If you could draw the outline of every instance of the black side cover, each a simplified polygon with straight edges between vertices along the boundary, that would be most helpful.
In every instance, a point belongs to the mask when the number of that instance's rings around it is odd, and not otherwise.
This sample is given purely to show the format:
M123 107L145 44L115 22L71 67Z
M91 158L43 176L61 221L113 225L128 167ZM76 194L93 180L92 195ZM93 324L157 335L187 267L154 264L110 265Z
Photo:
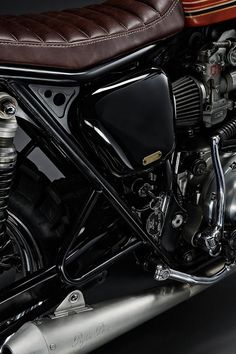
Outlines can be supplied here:
M145 163L145 158L160 151L158 161L164 160L172 151L175 145L174 122L175 109L174 108L173 97L167 77L164 73L155 69L135 77L131 77L120 82L117 82L112 85L99 89L86 98L81 108L82 116L82 126L83 132L91 144L92 140L96 141L96 150L103 146L103 157L107 154L107 158L111 161L111 156L123 163L124 170L138 170L146 168Z

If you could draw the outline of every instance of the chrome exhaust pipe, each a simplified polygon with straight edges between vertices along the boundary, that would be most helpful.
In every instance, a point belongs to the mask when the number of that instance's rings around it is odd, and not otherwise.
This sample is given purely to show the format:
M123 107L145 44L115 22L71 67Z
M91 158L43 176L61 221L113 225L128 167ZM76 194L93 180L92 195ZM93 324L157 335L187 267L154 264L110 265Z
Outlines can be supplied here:
M162 287L141 295L131 296L95 305L92 307L85 305L83 294L79 291L75 291L68 295L52 316L27 323L16 332L2 347L2 354L76 354L74 353L83 354L88 353L121 335L177 305L206 289L208 286L200 285L193 285L176 283L167 287Z

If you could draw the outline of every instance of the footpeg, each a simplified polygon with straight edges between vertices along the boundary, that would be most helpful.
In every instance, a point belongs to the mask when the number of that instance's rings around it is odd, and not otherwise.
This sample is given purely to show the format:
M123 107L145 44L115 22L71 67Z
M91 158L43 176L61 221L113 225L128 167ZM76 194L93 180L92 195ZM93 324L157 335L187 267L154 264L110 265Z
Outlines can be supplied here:
M236 263L231 263L233 264L227 265L225 264L221 269L212 275L208 276L197 276L181 272L170 268L163 265L158 265L156 268L154 279L160 282L166 281L167 280L171 280L192 285L197 285L208 286L212 285L216 283L227 276L228 275L234 270L236 269Z

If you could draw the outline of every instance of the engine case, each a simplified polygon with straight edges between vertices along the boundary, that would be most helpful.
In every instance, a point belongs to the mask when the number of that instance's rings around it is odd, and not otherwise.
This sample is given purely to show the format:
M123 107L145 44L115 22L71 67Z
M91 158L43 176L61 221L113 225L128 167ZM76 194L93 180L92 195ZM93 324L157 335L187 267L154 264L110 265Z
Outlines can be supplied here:
M81 131L89 146L103 161L112 171L118 174L128 174L138 170L144 170L156 163L165 160L172 151L175 146L175 133L174 129L175 109L172 91L167 77L164 72L154 69L135 76L131 76L108 86L99 89L92 93L80 103L80 123L82 127Z

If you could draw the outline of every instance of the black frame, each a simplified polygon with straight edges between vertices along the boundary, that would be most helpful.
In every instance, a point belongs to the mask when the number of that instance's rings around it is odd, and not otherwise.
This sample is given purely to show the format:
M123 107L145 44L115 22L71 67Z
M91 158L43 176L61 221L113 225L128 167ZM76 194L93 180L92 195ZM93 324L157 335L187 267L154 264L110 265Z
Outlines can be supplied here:
M91 80L115 70L128 63L132 62L136 64L138 60L149 53L153 56L157 46L152 45L116 61L107 64L83 73L73 73L36 69L13 67L8 67L4 66L0 67L0 84L12 95L19 101L24 112L28 114L32 123L39 128L39 132L44 138L48 136L48 142L53 145L53 149L57 151L58 157L68 160L92 185L92 191L77 223L74 231L66 241L60 251L57 264L47 269L42 270L22 281L18 284L14 284L7 292L0 297L0 308L9 304L16 299L19 294L26 293L50 284L60 283L64 284L63 290L70 286L82 287L98 276L112 264L124 256L144 245L149 245L156 253L162 261L168 264L169 262L167 258L159 248L158 244L148 235L141 223L138 216L132 211L130 207L121 197L113 187L101 174L87 158L77 140L58 121L37 99L28 88L27 85L32 82L59 84L63 87L67 85L78 86L85 81ZM112 207L116 210L132 231L135 236L127 246L127 247L102 264L92 271L85 274L80 278L76 279L71 278L66 270L66 263L70 257L69 253L73 244L75 238L79 233L91 212L95 206L101 194L103 194ZM5 335L9 334L23 323L24 319L29 319L35 315L35 307L32 310L19 320L11 324L5 331ZM19 163L37 146L37 142L32 139L19 155ZM55 306L58 302L57 296L52 303L49 299L39 308L39 313L43 313L53 305Z

